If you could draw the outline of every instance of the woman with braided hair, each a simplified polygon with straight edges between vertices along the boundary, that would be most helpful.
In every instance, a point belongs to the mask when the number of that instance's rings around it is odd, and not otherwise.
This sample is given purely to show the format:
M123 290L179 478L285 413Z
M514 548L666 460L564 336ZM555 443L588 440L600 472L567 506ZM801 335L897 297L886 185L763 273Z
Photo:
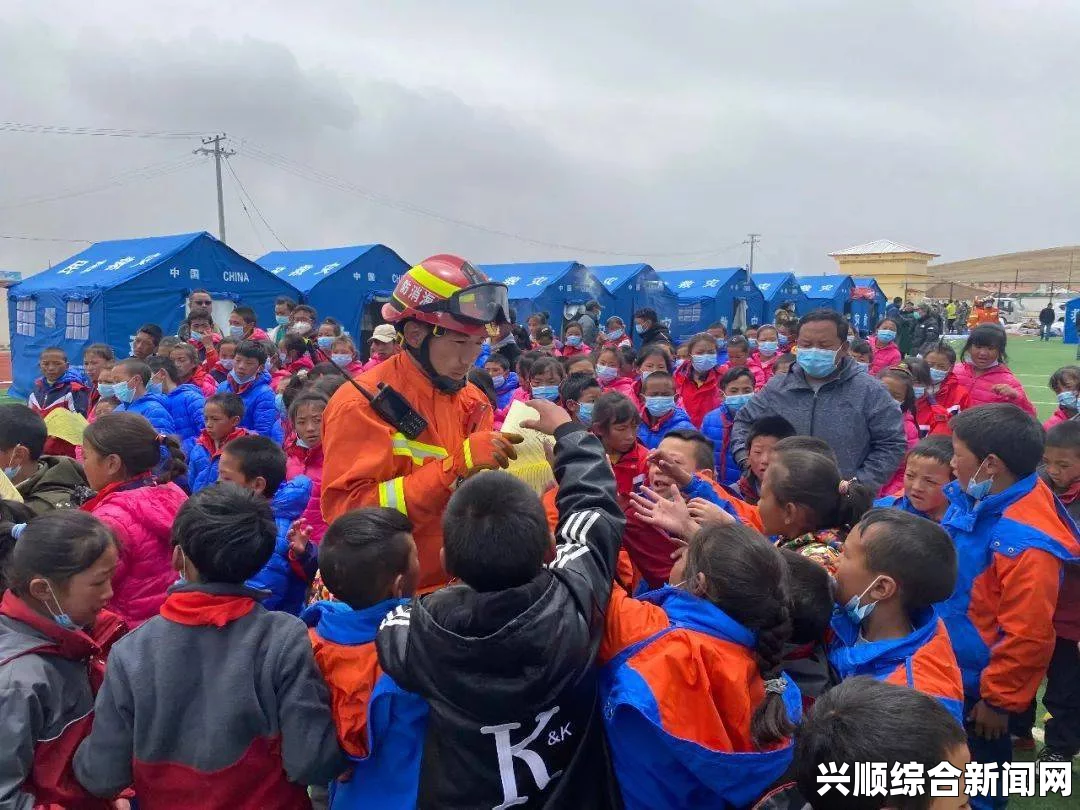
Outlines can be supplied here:
M615 770L626 808L749 807L786 770L792 759L792 732L801 715L801 697L795 684L781 671L783 646L791 634L787 587L787 568L779 551L761 535L740 523L706 523L692 538L673 574L682 568L681 581L632 600L622 588L615 588L607 611L605 635L600 649L602 710Z

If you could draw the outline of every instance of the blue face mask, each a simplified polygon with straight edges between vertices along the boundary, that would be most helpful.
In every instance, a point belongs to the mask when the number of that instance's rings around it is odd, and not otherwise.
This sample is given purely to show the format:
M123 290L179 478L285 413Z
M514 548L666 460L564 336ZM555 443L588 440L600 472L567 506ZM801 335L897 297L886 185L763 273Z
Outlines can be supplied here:
M873 611L877 603L873 602L865 605L860 604L862 599L877 582L876 578L860 595L852 597L844 606L844 611L852 623L860 626Z
M926 389L925 386L915 386L913 387L915 398L920 399L924 397L926 393Z
M860 371L868 373L869 371L869 362L857 361L856 359L855 363L859 368Z
M993 481L993 476L984 481L976 482L976 478L982 470L985 458L975 473L969 480L966 492L974 501L980 501L989 495Z
M715 354L707 355L692 355L691 360L695 371L702 372L708 372L717 366L717 358Z
M583 340L582 336L576 335L567 336L565 341L567 345L575 347L581 346Z
M779 348L779 341L763 341L758 344L759 352L764 355L769 356L776 354Z
M644 334L648 330L645 326L639 323L635 323L635 330L638 335Z
M288 363L288 354L285 352L279 352L279 359L280 363L284 366Z
M229 330L230 336L238 339L243 337L245 330L243 326L230 325Z
M492 378L493 385L497 389L501 388L505 383L505 376L500 375Z
M147 393L161 395L164 393L163 388L163 383L155 382L150 382L147 386Z
M654 417L658 417L673 410L675 406L675 396L654 396L644 398L645 406L649 413Z
M748 343L751 349L758 348L759 344L757 338L748 338Z
M317 338L317 346L324 351L329 351L331 348L335 339L333 336L321 336Z
M610 330L607 334L607 338L610 340L618 340L623 337L625 331L621 328Z
M227 370L232 370L234 366L235 360L232 358L228 358L219 360L220 365Z
M279 326L284 326L288 325L289 321L289 315L276 315L275 318L276 324Z
M837 368L837 351L813 348L799 349L797 361L809 377L820 379L827 377Z
M191 340L195 342L200 343L204 340L205 335L202 332L192 331L191 330L190 335Z
M724 400L724 403L731 412L736 412L744 406L750 400L753 395L751 394L739 394L735 395L727 395Z
M1064 408L1072 410L1078 410L1078 397L1077 392L1071 391L1063 391L1057 395L1057 400L1059 405Z
M677 357L674 361L674 369L678 369L685 365L686 359L681 357Z
M778 336L778 342L779 346L787 346L790 342L790 338L787 336L782 334Z
M594 403L579 403L578 420L583 424L587 426L591 425L593 415Z
M892 341L896 338L896 333L894 330L886 329L878 329L876 335L879 342L888 343Z
M275 396L275 404L279 414L284 414L286 409L283 398L283 394L277 393Z
M349 354L331 354L331 361L336 365L341 366L345 366L352 362L352 356Z
M552 402L557 401L559 394L557 385L542 385L538 386L534 385L531 390L533 398L546 400Z
M99 394L101 398L111 398L115 396L115 388L114 384L108 383L99 383L98 388Z
M242 386L251 382L255 379L256 375L252 375L247 377L240 377L234 369L229 371L229 376L237 385Z
M127 381L125 381L114 384L114 390L113 395L121 402L125 404L130 404L134 398L134 393Z
M722 351L727 348L728 342L726 339L717 339L717 350Z
M943 382L947 376L949 372L947 371L935 368L930 368L930 375L934 384L939 384Z
M614 367L598 364L596 367L596 374L599 380L603 382L610 382L616 378L618 373L618 369Z
M3 468L3 471L6 476L13 481L19 472L20 467L16 465ZM12 449L12 454L20 445L16 444Z
M47 601L43 603L51 615L56 624L67 630L75 631L79 629L75 622L71 618L63 609L52 588L51 584L46 580L47 585L51 596L56 605L57 611L55 613Z

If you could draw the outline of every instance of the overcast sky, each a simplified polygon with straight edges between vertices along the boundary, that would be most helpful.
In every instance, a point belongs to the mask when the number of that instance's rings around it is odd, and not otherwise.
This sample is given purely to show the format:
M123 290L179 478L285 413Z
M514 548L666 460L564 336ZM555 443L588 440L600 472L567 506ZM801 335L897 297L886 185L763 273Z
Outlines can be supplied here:
M34 124L179 132L227 132L237 153L230 163L268 224L291 249L382 241L413 262L435 252L458 252L478 262L574 259L593 264L647 261L660 268L743 265L747 231L763 233L755 269L818 273L835 267L827 252L884 237L942 254L942 261L1078 242L1080 215L1080 64L1078 3L992 0L757 2L530 1L342 0L153 3L4 0L0 44L0 120ZM184 162L199 139L114 138L0 132L0 235L94 240L217 229L212 160ZM225 171L227 242L251 258L281 247L250 205L245 215L236 181ZM82 249L80 243L0 239L0 267L32 272Z

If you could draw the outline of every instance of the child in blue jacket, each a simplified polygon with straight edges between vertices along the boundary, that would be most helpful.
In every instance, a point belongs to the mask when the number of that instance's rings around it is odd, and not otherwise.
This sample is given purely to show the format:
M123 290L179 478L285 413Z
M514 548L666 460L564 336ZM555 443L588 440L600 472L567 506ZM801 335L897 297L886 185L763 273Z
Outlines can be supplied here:
M234 393L244 401L245 411L240 426L263 436L267 436L279 444L283 443L284 433L280 420L274 392L270 386L270 374L265 369L267 354L265 347L259 341L243 340L237 345L233 368L226 379L218 388L218 393Z
M179 379L179 371L171 359L152 355L147 362L153 373L148 389L152 393L163 395L175 427L175 433L179 438L185 455L189 455L197 438L202 432L205 426L203 410L207 399L199 387L191 383L180 384Z
M261 603L269 610L278 610L298 615L302 609L308 585L313 580L317 562L315 548L309 544L304 554L299 556L290 552L289 531L294 521L300 518L310 498L312 482L305 476L298 476L290 481L285 481L287 459L283 449L264 436L251 435L238 438L229 443L222 452L219 464L219 478L255 492L270 500L277 529L277 539L273 554L261 570L245 583L250 587L269 591L270 595Z
M145 417L160 435L173 435L177 433L174 421L162 394L151 392L148 388L151 376L151 368L144 362L133 357L119 362L110 370L102 371L101 379L110 374L110 380L113 384L113 394L120 403L115 410L119 412L135 413Z
M885 496L875 501L875 507L895 508L940 523L948 509L949 501L945 493L946 486L954 480L951 463L953 455L952 439L948 436L932 435L921 440L907 453L904 480L904 490L902 495Z
M652 371L641 384L641 391L644 407L637 434L639 442L650 450L655 450L666 435L673 430L694 430L695 428L685 410L676 406L674 377L666 371Z
M188 456L188 475L192 493L218 482L218 468L221 454L227 444L233 440L250 434L247 430L238 426L244 415L244 403L236 394L217 394L207 399L204 408L204 429L195 441Z
M429 706L422 698L401 689L380 667L374 642L379 625L396 609L408 606L418 577L419 563L410 520L396 510L375 507L353 510L334 521L324 535L318 556L322 581L334 601L316 601L303 612L318 665L330 689L333 714L339 742L349 759L352 773L330 785L330 810L362 810L376 806L388 810L410 810L416 807L420 767Z
M706 414L700 431L714 443L717 480L724 485L736 485L742 472L730 449L730 432L736 414L750 399L754 395L755 377L748 367L736 367L728 370L720 380L720 386L724 396L724 401L720 406Z
M491 376L497 399L497 409L501 411L508 408L515 392L519 387L519 379L517 374L511 371L510 360L504 355L497 352L489 355L484 365L484 369Z

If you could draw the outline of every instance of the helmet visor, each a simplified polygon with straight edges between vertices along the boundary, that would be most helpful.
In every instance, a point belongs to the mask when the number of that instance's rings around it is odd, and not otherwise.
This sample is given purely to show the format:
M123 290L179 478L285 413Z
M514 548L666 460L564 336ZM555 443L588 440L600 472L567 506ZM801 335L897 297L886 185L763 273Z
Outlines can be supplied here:
M507 288L504 284L488 282L471 286L454 293L449 299L419 308L428 311L445 311L456 317L481 324L509 321L509 305Z

